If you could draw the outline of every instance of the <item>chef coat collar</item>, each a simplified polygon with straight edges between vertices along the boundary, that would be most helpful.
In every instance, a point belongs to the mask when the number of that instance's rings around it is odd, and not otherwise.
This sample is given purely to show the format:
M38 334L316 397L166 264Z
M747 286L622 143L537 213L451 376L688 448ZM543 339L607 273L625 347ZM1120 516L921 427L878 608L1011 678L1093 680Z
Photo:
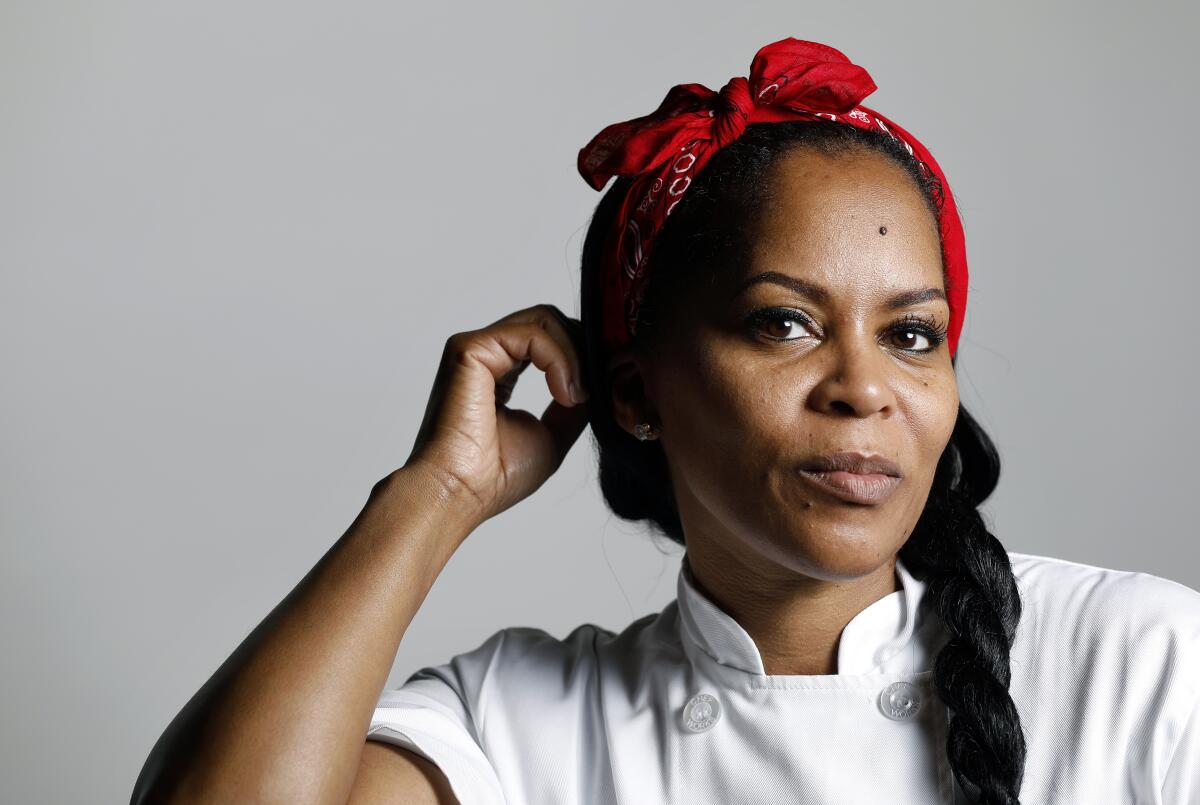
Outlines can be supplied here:
M837 675L895 672L915 673L923 670L926 654L915 646L921 600L926 584L914 577L897 556L895 569L904 589L893 592L870 604L851 619L841 634L837 660ZM748 632L697 588L694 576L685 554L682 561L677 583L677 598L684 635L716 662L756 675L766 675L760 652Z

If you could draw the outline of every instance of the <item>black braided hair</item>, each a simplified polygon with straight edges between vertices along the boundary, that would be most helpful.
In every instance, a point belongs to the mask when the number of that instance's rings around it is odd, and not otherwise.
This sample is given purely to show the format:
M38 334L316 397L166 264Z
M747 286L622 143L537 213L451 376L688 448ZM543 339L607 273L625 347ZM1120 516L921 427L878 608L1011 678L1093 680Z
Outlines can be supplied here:
M1006 550L986 526L977 508L997 487L1000 459L992 440L960 403L952 435L939 460L924 511L899 554L915 577L927 583L927 600L951 635L934 660L933 679L938 695L951 712L946 748L948 759L961 789L974 801L991 805L1017 805L1027 749L1018 713L1009 693L1010 653L1021 611L1021 600ZM636 339L645 342L656 337L656 323L666 319L682 285L713 280L726 264L722 257L746 246L744 224L772 193L768 172L780 154L801 146L831 156L869 149L890 157L910 173L935 220L944 188L891 136L828 121L793 121L749 125L741 137L718 152L699 174L662 229L654 246L644 298L639 311ZM599 203L587 230L582 255L581 306L590 424L598 457L600 486L608 508L624 520L641 521L680 546L686 544L664 453L658 440L640 441L616 424L601 334L599 283L601 249L630 178L618 177Z

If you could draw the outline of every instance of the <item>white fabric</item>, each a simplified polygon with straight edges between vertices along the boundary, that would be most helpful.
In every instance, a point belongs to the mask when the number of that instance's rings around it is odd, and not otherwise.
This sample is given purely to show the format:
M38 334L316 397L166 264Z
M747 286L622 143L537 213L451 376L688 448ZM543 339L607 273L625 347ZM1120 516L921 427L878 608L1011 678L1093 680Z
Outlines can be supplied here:
M679 572L676 600L616 633L585 623L560 640L537 628L515 627L498 631L478 648L414 673L401 687L383 691L366 737L405 746L441 767L462 804L725 803L918 804L966 802L945 757L945 728L950 714L932 688L932 662L947 636L935 613L920 605L925 586L898 563L903 589L878 600L856 615L842 632L836 675L767 675L750 634L693 586L686 558ZM1029 746L1020 801L1032 805L1092 803L1143 805L1200 805L1200 593L1176 582L1144 573L1107 569L1048 557L1009 552L1024 606L1011 658L1012 692ZM914 684L920 700L915 716L890 719L880 705L881 690L897 680ZM686 704L699 692L716 698L720 717L704 732L684 727Z

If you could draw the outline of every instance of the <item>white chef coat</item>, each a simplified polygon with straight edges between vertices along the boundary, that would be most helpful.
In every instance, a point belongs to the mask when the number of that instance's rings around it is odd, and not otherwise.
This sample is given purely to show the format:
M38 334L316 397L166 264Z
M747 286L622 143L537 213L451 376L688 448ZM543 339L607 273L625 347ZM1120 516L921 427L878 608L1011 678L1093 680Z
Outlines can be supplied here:
M945 757L947 710L932 687L932 660L948 636L936 613L919 606L925 586L897 562L902 588L869 605L848 623L839 640L836 675L768 675L750 634L695 587L686 556L680 565L676 600L616 633L589 623L559 639L538 628L508 627L445 664L416 671L401 687L382 691L366 737L403 746L439 765L462 804L812 803L846 805L966 803ZM1011 656L1011 691L1026 735L1027 757L1020 801L1032 805L1083 804L1200 805L1200 592L1161 577L1009 551L1024 606Z

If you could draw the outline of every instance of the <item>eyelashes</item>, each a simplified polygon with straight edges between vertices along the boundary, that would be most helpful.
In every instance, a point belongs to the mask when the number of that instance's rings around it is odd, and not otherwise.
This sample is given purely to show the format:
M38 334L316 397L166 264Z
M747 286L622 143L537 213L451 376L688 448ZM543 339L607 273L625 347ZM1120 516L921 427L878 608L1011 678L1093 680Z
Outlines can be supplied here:
M926 339L928 346L921 348L915 348L896 345L902 352L913 354L926 354L934 351L946 340L947 326L940 324L930 315L910 312L896 320L886 331L887 336L902 336L917 335ZM745 319L746 326L756 333L762 332L769 324L784 321L796 323L810 329L816 326L811 318L797 310L789 308L771 307L754 310ZM767 335L769 339L777 341L795 341L801 338L790 338Z

